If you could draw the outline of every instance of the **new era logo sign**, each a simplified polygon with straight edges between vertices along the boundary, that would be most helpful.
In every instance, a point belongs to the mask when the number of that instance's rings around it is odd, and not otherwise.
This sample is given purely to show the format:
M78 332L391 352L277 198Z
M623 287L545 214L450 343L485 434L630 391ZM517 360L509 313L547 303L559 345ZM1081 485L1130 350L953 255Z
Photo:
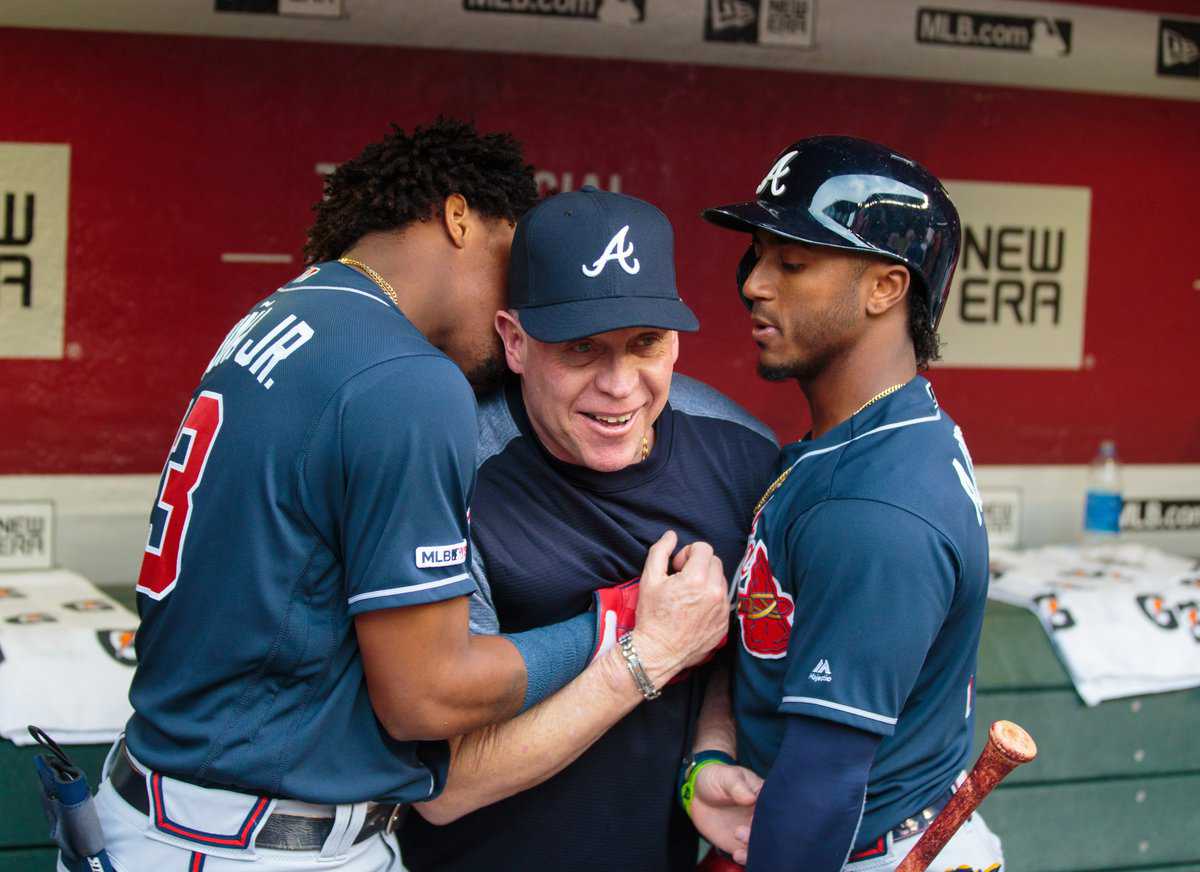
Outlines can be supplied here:
M809 676L810 680L817 682L830 682L832 679L832 673L828 659L820 659Z
M1160 19L1157 72L1161 76L1185 77L1200 79L1200 22Z

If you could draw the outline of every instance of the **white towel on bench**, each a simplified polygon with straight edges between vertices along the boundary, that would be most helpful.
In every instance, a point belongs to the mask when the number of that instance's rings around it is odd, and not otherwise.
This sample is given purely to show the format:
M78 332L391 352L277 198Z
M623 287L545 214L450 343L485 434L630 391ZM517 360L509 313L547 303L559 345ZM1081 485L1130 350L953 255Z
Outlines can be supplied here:
M41 727L61 744L112 742L121 731L132 712L127 696L136 663L132 639L139 619L80 575L65 570L30 573L0 573L0 735L20 745L34 744L25 727L31 723Z
M1089 705L1116 698L1200 686L1200 569L1197 562L1141 545L1115 544L1092 546L1054 546L1020 552L996 549L992 553L993 576L988 597L1031 610L1038 616L1082 699Z

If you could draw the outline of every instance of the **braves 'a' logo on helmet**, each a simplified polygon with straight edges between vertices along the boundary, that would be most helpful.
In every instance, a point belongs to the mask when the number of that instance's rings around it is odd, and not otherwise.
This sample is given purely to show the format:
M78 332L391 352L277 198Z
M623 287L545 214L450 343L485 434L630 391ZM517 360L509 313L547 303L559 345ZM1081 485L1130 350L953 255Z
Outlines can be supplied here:
M771 571L766 544L752 536L746 555L739 569L737 613L743 647L753 656L765 659L779 659L786 656L793 623L795 606L793 598L783 590Z

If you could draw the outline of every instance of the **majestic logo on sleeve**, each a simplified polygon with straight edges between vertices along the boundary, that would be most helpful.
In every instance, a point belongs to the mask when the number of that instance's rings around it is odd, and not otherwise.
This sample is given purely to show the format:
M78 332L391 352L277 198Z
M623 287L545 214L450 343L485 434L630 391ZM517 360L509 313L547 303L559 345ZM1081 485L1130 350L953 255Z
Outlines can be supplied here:
M624 225L610 240L601 256L594 261L590 268L585 264L581 266L583 274L590 278L598 277L610 261L617 261L623 270L630 275L636 275L640 269L640 261L634 256L634 247L632 242L627 242L626 238L629 231L629 225Z
M794 599L784 592L771 571L766 545L752 534L751 542L739 570L737 612L743 646L750 655L764 659L780 659L786 656L794 618Z
M809 676L810 680L816 682L832 682L832 671L828 659L820 659Z

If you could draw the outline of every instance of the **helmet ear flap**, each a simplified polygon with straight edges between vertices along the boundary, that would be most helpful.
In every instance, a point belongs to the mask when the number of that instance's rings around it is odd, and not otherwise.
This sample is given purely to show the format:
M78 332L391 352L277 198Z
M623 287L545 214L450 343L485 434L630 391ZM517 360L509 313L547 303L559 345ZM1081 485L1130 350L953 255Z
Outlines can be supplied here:
M745 297L743 290L745 284L756 265L759 259L755 251L754 245L751 244L741 258L737 266L736 274L738 293L747 310L752 309L753 303Z

